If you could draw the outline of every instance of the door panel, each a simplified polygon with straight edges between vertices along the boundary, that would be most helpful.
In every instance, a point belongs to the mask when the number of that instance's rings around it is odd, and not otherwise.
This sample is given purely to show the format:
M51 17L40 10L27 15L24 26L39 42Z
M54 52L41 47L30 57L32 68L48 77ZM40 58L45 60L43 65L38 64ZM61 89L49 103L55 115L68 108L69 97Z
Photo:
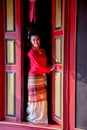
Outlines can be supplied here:
M6 17L6 31L14 31L15 27L15 19L14 21L15 13L15 0L5 0L5 7L6 11L5 9Z
M55 70L52 75L52 99L53 97L52 102L53 106L52 107L52 119L62 127L63 127L63 66L64 58L63 54L64 56L63 50L64 52L64 47L63 43L64 44L63 40L64 34L64 26L63 28L64 20L64 11L63 13L64 7L64 1L62 0L52 0L52 56L54 59L54 61L56 65Z
M54 2L55 6L55 28L60 28L62 24L62 20L61 22L62 18L61 20L62 16L61 18L62 13L61 15L62 10L61 6L62 4L62 0L55 0L55 4Z
M61 113L62 109L62 103L61 105L62 99L62 95L61 97L62 93L62 85L61 87L62 83L61 81L62 77L61 78L62 74L63 73L56 71L55 72L55 76L54 74L55 78L55 83L54 84L55 88L54 95L55 96L54 99L54 103L55 109L54 107L55 111L54 109L55 118L56 117L60 119L62 119L62 111Z
M14 64L12 65L16 64L16 50L15 39L7 39L6 42L6 63L7 65L11 65Z
M5 88L6 94L6 116L5 114L6 120L15 121L20 121L21 119L21 87L21 26L20 19L21 21L20 14L20 0L19 1L15 0L5 0L5 76L5 82L6 90Z
M16 113L16 105L15 102L16 104L15 99L16 94L15 96L16 91L15 90L15 86L16 80L14 79L16 79L15 75L16 73L11 71L7 71L6 74L6 84L7 82L6 89L7 89L6 92L7 92L6 95L6 104L7 102L6 107L6 114L7 116L11 116L15 117L16 115L15 111Z
M55 59L56 63L60 63L61 65L62 61L62 41L61 37L56 37L55 40Z

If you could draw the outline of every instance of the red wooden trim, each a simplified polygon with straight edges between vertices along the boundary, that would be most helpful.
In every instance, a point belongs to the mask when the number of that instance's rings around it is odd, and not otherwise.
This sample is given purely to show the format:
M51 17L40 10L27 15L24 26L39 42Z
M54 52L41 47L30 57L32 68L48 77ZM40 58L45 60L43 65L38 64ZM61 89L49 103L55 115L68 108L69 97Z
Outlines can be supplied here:
M16 49L17 53L16 51L17 54L17 58L18 56L17 61L17 68L18 66L17 71L17 77L16 92L16 106L17 104L16 109L16 121L21 121L21 0L15 0L15 6L16 4L15 8L16 7L15 11L16 19L16 44L20 46L17 46L17 51Z
M65 69L64 74L65 74L64 77L64 88L65 86L64 93L64 120L65 124L64 122L64 130L74 130L74 119L75 121L74 113L75 115L74 110L75 104L74 100L75 94L75 89L74 91L75 87L75 45L76 29L76 1L74 0L66 0L65 5L66 12L65 17L65 37L64 35L65 39L64 41L65 46L65 50L64 55L65 53L64 60L65 58L64 67L64 71Z
M52 16L52 57L54 57L54 43L53 45L54 41L54 10L53 12L54 8L54 0L52 0L52 14L51 12ZM54 103L53 105L54 99L53 97L52 99L52 104L51 108L52 106L51 111L51 116L53 119L54 107ZM51 87L52 91L52 94L54 98L54 89L53 88L54 84L53 79L51 85L52 89ZM52 72L52 79L54 78L54 72Z
M54 32L54 36L59 36L63 35L63 30L59 30Z
M5 121L12 122L16 122L16 117L13 117L9 116L11 117L7 116L6 117Z
M8 130L60 130L60 127L57 125L41 124L30 123L26 122L18 123L13 122L15 123L9 122L0 122L0 130L1 130L1 128Z
M62 65L58 65L60 64L56 65L55 70L59 70L62 71L63 69Z
M69 105L68 107L69 103L69 93L68 95L69 91L69 22L70 18L69 20L70 14L69 15L70 11L69 13L70 9L70 0L66 0L65 3L65 13L66 11L65 15L64 30L64 130L69 130Z
M5 39L10 39L8 38L12 39L10 38L16 38L16 33L14 32L6 32L5 35Z
M70 7L71 5L70 18L70 63L69 67L70 65L69 70L69 130L70 130L74 129L75 125L74 122L75 124L75 114L74 116L75 112L75 109L74 111L75 107L75 55L76 57L75 53L75 49L76 45L75 46L76 42L76 2L78 1L74 0L71 0L71 4Z
M6 66L6 70L9 71L13 70L14 71L15 69L15 72L17 68L16 65L11 65L13 66L7 65Z
M54 43L53 45L54 41L54 10L53 12L54 8L54 0L52 0L52 57L54 57ZM53 79L51 84L52 88L52 97L53 95L52 102L52 106L50 107L52 107L51 111L51 115L52 119L54 119L54 115L53 117L54 113L54 103L53 105L54 101L54 87L53 89L54 84ZM52 80L54 77L54 72L52 72Z
M0 24L0 120L4 120L5 116L5 105L4 107L5 103L5 51L4 36L4 24L5 26L4 21L4 1L2 0L0 2L0 19L1 17Z
M24 41L25 43L24 36L24 25L25 27L24 20L24 1L22 0L21 3L21 15L22 13L21 18L21 64L22 62L21 67L21 89L22 87L21 92L22 97L20 98L22 98L21 101L21 111L22 109L21 114L21 119L23 122L24 118L24 115L23 117L24 111L24 87L25 89L24 82L24 64L23 64L25 60L23 57L24 57Z

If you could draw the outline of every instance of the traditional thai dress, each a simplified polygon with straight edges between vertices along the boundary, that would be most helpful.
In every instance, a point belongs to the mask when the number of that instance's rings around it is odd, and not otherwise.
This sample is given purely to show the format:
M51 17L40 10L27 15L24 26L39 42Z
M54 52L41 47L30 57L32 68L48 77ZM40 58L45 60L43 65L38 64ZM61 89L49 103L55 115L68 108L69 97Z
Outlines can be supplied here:
M45 51L42 49L39 50L39 51L34 48L33 48L28 52L28 56L30 60L30 68L28 76L28 101L27 106L28 104L27 109L27 119L29 122L38 123L48 123L47 108L47 87L46 87L47 85L46 76L45 74L50 72L50 66L48 66L46 62L47 62L47 57L46 59Z

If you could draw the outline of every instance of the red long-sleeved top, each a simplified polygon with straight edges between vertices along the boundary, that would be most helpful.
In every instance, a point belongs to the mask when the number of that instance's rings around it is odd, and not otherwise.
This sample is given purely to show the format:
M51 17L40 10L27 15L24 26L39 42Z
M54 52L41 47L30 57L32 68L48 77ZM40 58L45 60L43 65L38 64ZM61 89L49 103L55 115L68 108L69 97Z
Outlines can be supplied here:
M30 60L30 68L28 76L29 75L39 75L45 73L49 73L50 71L50 67L51 66L47 65L47 60L46 55L44 49L40 49L39 51L34 48L33 48L28 52L28 56Z

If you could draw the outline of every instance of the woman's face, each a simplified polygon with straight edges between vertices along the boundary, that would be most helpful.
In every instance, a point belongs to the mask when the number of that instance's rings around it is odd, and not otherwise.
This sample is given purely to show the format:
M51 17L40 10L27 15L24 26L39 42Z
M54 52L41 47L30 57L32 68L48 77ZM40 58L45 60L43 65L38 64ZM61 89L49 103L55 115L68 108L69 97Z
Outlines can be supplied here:
M38 35L33 35L32 37L31 35L31 40L30 40L32 44L35 48L39 49L40 45L40 39Z

